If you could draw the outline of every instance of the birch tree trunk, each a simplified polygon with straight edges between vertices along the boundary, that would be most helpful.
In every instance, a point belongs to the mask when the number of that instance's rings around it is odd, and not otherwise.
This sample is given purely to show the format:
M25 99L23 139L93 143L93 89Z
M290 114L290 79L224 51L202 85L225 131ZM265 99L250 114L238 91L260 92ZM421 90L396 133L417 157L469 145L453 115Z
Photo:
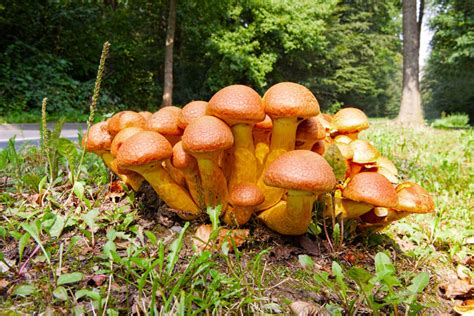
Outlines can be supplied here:
M420 2L418 21L417 20L417 0L403 0L403 84L400 109L399 114L396 120L399 124L410 126L422 126L424 123L419 82L419 58L420 36L424 6L424 0L419 0Z
M176 0L169 0L169 13L168 18L165 48L164 80L163 95L162 106L172 106L173 82L173 53L174 39L176 19Z

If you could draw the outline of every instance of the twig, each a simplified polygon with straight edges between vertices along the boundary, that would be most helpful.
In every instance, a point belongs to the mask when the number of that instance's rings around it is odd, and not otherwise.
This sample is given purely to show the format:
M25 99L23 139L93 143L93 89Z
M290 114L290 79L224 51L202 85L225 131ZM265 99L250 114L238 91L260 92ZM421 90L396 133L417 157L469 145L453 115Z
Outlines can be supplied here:
M23 271L30 260L35 254L39 251L40 247L41 246L37 245L33 252L30 255L21 267L18 273L19 275L23 274Z
M111 272L109 276L109 280L108 285L107 294L103 309L103 311L102 315L105 316L107 308L109 297L110 299L111 288L112 284L112 280L113 270L112 272L113 267L113 263L111 260Z
M326 222L327 221L323 220L323 227L327 241L329 246L331 250L331 252L334 252L334 248L331 241L327 230Z

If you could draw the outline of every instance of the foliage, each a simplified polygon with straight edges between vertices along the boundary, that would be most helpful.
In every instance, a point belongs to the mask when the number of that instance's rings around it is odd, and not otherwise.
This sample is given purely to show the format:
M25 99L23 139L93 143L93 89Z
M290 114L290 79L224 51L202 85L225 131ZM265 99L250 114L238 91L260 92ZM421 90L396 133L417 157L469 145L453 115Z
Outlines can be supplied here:
M439 116L441 112L451 113L458 112L467 112L472 122L474 118L474 76L474 5L473 1L451 0L434 0L433 4L434 16L430 21L430 26L434 32L431 44L432 50L428 63L424 80L424 87L428 113L433 117Z
M182 105L193 99L206 99L223 86L236 83L252 85L262 94L271 84L281 81L297 81L311 88L324 108L338 102L363 108L368 114L380 116L396 112L398 75L400 63L399 26L399 5L398 1L303 1L242 1L229 0L214 2L186 0L178 2L174 68L174 104ZM125 108L156 110L160 100L163 81L164 41L166 27L167 1L115 1L93 2L49 1L21 1L8 0L0 12L0 32L2 39L0 46L0 116L13 120L32 120L35 116L18 114L26 112L39 116L41 101L45 96L49 99L48 114L54 119L59 111L70 120L85 119L97 61L97 55L103 42L110 41L112 46L101 98L99 102L99 116Z
M433 127L438 128L465 128L469 127L469 117L467 114L461 113L454 113L447 115L443 112L441 113L441 117L440 119L436 119L432 124Z
M314 291L321 292L329 292L328 295L337 298L337 304L333 301L325 306L330 311L332 315L344 315L342 314L355 315L359 313L361 308L368 307L370 311L373 315L380 315L381 313L394 313L396 316L400 307L403 306L405 310L405 315L416 315L425 307L416 300L419 295L429 283L429 274L425 272L421 272L409 280L402 282L396 274L396 269L391 260L385 253L381 252L376 254L374 259L375 271L373 274L363 268L354 266L348 269L343 269L336 261L332 262L332 277L336 280L330 279L331 275L327 272L321 271L315 273L314 268L314 263L308 256L304 255L299 257L300 262L312 275L312 281L310 286Z

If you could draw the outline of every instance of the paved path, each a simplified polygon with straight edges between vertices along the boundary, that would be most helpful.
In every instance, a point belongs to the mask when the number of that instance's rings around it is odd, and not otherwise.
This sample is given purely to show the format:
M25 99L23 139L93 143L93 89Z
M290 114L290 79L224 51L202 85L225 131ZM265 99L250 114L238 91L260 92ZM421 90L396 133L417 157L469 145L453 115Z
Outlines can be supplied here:
M16 135L16 145L18 146L26 142L34 144L39 144L40 136L40 129L39 124L0 124L0 149L6 147L9 139ZM60 136L70 139L74 140L78 138L78 131L80 130L85 131L87 125L83 123L65 123ZM47 125L49 129L53 129L55 123L51 123Z

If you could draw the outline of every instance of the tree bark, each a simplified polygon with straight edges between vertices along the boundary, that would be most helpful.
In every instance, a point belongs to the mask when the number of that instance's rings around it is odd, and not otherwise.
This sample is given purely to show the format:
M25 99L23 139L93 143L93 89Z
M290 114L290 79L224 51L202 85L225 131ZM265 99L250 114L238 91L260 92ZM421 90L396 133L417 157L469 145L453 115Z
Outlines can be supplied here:
M163 97L162 106L172 106L173 82L173 53L174 39L176 19L176 0L169 0L169 11L166 36L165 51L164 78Z
M424 6L424 0L420 0L420 9L418 21L417 20L417 0L403 0L403 84L400 109L399 114L396 120L399 124L411 126L422 126L424 123L419 84L419 59L420 37Z

